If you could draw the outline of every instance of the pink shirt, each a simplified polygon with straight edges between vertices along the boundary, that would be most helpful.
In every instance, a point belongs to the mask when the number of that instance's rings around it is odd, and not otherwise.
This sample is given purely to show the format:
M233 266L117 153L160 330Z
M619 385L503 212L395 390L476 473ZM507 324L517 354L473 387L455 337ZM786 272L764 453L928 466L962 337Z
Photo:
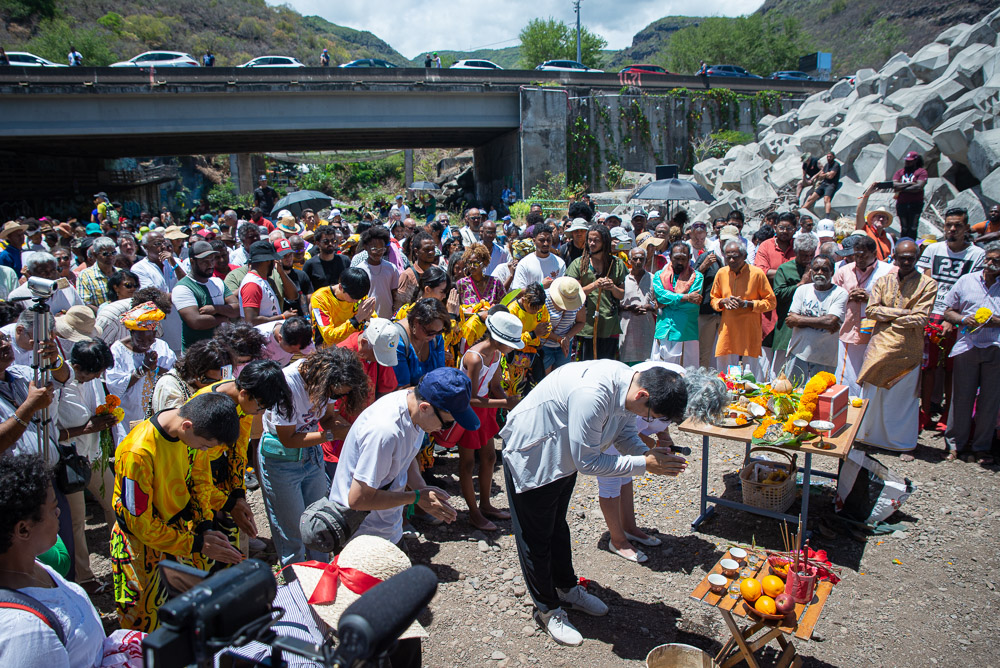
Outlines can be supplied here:
M772 270L777 270L780 265L794 259L796 254L790 240L787 250L783 252L777 247L776 236L762 242L757 248L753 264L765 272ZM765 337L775 329L777 322L777 313L773 310L762 315L762 332Z
M854 262L846 264L837 270L833 278L833 283L849 292L854 289L859 287L870 293L875 281L883 276L897 272L897 267L881 261L875 261L865 272L859 272ZM865 310L867 302L848 300L847 306L839 337L841 341L847 344L856 344L867 345L871 335L860 333L861 322L865 317Z

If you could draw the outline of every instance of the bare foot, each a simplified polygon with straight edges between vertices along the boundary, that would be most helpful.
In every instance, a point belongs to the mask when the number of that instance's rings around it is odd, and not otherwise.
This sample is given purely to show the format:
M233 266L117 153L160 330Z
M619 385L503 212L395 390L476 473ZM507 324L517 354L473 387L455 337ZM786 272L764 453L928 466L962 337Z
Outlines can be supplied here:
M511 517L510 513L491 506L480 506L480 511L482 515L493 519L504 520L510 519Z
M494 531L499 530L497 526L487 519L479 512L470 512L470 522L474 528L484 531Z

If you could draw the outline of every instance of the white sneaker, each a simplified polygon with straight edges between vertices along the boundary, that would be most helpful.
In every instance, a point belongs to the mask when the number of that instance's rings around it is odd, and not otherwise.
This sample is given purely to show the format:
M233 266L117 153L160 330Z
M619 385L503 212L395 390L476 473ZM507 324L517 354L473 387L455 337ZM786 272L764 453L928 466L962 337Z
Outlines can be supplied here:
M557 588L557 594L560 600L568 605L570 609L580 611L593 616L603 616L607 614L609 609L605 603L595 596L588 593L580 584L567 590Z
M568 620L567 614L561 607L544 614L536 609L533 616L537 624L542 628L559 644L570 646L578 646L582 644L583 638L579 632Z

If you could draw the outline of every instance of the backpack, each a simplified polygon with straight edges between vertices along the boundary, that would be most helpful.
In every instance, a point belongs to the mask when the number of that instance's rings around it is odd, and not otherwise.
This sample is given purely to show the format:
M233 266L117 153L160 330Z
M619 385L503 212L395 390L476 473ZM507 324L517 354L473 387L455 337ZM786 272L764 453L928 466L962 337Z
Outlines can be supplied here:
M55 632L61 644L65 647L66 643L65 632L52 610L35 598L16 590L5 587L0 587L0 609L4 608L20 610L33 614L40 619Z
M105 212L106 218L110 225L117 228L119 224L119 213L114 207L109 204L107 207Z

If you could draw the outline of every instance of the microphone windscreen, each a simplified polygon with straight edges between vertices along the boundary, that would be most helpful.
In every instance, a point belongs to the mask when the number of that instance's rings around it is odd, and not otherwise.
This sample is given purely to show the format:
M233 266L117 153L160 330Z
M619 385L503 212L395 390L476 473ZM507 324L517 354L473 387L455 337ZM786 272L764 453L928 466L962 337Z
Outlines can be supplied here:
M343 639L348 636L363 636L369 652L369 657L378 655L386 650L410 625L436 594L437 578L432 570L422 565L416 565L394 576L375 586L345 610L338 623L338 635Z

